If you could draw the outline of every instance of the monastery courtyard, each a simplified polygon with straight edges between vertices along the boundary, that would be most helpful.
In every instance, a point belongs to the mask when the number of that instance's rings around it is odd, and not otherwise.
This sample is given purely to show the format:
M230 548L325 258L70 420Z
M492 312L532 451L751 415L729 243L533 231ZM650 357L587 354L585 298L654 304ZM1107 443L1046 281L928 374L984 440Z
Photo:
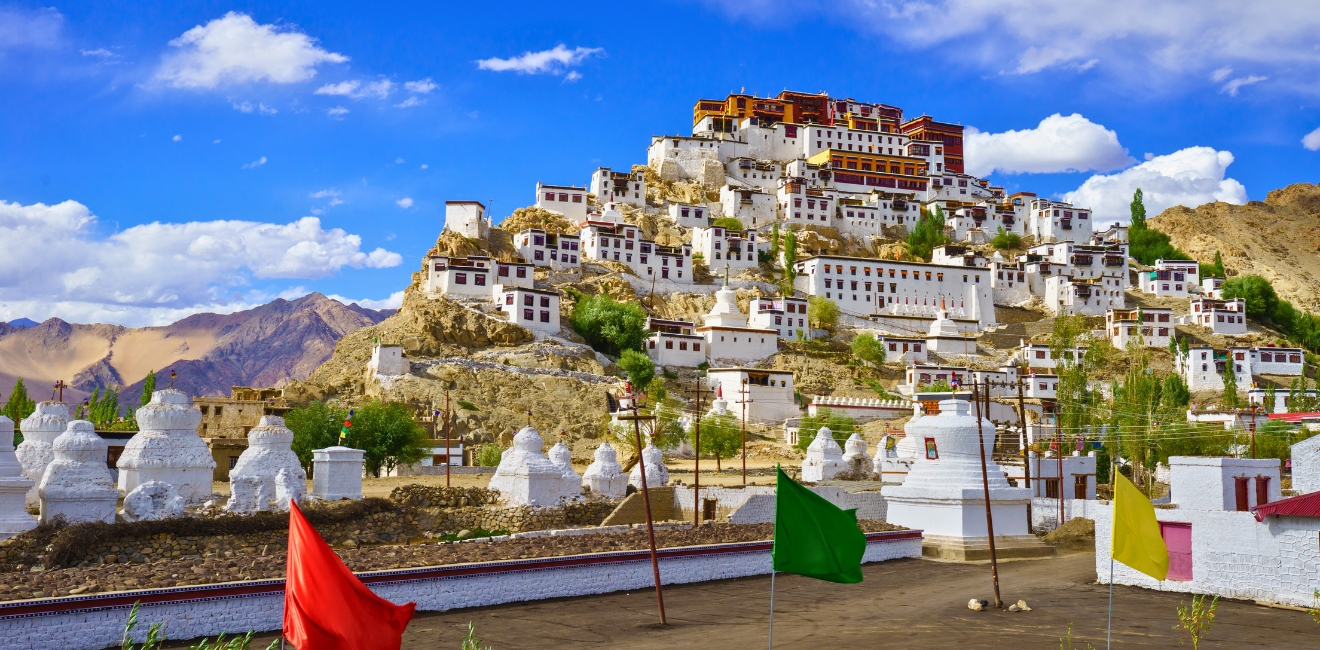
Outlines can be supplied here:
M1104 648L1107 589L1095 583L1094 555L1083 552L1053 559L1001 563L1001 589L1007 603L1025 599L1033 612L969 611L966 605L970 597L990 598L989 566L908 559L863 566L865 581L857 585L840 585L789 575L777 577L775 647L800 648L821 644L845 648L1058 648L1070 621L1074 626L1074 646ZM665 588L669 626L656 626L654 592L649 590L439 613L418 612L403 638L403 650L458 648L470 620L484 643L497 650L532 648L764 648L770 578L756 577ZM1306 613L1263 607L1241 601L1222 601L1204 648L1316 648L1320 627ZM1119 586L1115 587L1115 648L1178 648L1176 607L1187 595ZM252 647L265 647L273 637L263 634Z

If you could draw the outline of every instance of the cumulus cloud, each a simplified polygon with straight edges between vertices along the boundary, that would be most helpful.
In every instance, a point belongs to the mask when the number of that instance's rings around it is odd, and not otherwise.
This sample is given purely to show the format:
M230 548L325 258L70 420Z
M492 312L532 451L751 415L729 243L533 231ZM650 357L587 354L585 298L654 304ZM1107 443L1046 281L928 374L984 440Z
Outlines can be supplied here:
M968 127L965 141L966 168L968 173L984 177L995 171L1003 173L1047 173L1089 171L1107 171L1123 167L1133 162L1126 149L1120 144L1116 133L1075 113L1065 117L1057 113L1042 120L1036 128L993 133L987 133Z
M397 309L401 307L404 294L402 290L390 294L387 298L381 299L352 299L333 294L326 296L345 304L350 304L355 303L364 308L377 310L390 309Z
M602 48L577 47L572 49L560 44L551 49L534 52L529 51L519 56L507 58L492 58L477 60L478 69L500 72L511 71L523 74L548 74L557 75L570 74L574 80L580 78L581 75L569 70L579 65L589 57L605 53Z
M413 199L409 197L404 197L395 202L401 207L406 209L412 207L414 203Z
M1305 148L1312 151L1320 151L1320 127L1306 134L1302 139L1301 142L1304 147Z
M155 77L177 88L213 89L221 85L260 82L287 84L305 81L315 76L317 66L326 63L340 63L348 61L348 57L320 48L315 39L303 33L270 25L259 25L247 14L231 12L222 17L191 29L169 43L176 50L165 56Z
M259 167L267 163L267 159L265 156L261 156L260 158L242 166L243 169L250 169Z
M314 216L283 224L232 220L176 223L148 223L102 236L96 216L85 206L72 200L55 205L0 202L0 239L25 242L0 259L0 312L11 317L26 315L35 318L53 315L85 322L96 320L134 324L168 322L198 311L236 311L275 296L253 288L253 283L329 278L345 268L387 268L401 264L401 255L380 248L364 253L359 236L337 228L325 229Z
M428 94L439 87L429 78L420 80L407 82L404 85L409 92L421 94Z
M364 84L358 80L348 80L337 83L324 85L316 89L313 93L319 95L342 96L357 99L365 97L371 97L386 98L394 90L394 83L388 80L381 80Z
M1232 153L1207 147L1190 147L1170 154L1159 156L1120 172L1108 175L1094 175L1074 191L1064 195L1064 199L1075 205L1092 208L1096 219L1126 221L1130 219L1129 203L1136 188L1142 189L1148 214L1153 215L1175 205L1194 207L1210 202L1219 201L1236 204L1246 203L1247 197L1245 187L1235 179L1226 177L1228 167L1234 160Z

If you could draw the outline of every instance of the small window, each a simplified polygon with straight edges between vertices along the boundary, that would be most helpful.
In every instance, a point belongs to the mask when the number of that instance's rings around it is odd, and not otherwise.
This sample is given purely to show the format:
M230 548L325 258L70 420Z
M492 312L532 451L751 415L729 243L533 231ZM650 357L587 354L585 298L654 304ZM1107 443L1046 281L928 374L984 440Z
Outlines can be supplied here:
M523 309L523 319L531 322L534 318L534 309Z

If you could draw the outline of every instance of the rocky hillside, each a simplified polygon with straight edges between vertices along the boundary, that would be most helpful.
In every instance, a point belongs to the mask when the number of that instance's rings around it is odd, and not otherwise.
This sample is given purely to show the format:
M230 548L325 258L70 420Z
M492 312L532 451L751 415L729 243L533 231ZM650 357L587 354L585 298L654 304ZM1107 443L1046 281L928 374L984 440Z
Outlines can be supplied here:
M1221 252L1226 270L1232 275L1255 274L1269 279L1280 295L1298 307L1314 312L1320 311L1320 185L1299 183L1269 192L1264 202L1254 201L1244 205L1208 203L1194 209L1179 206L1168 209L1150 220L1151 226L1170 235L1172 244L1202 262L1211 262L1216 251Z
M303 379L331 356L336 341L348 332L380 322L392 313L343 304L315 292L293 301L280 299L250 310L229 314L196 314L168 326L137 328L97 324L91 325L73 324L54 318L30 328L0 330L0 388L7 392L17 378L22 377L33 395L43 399L48 386L61 379L74 389L75 400L97 388L121 386L123 395L139 395L144 376L153 369L164 382L172 369L178 374L176 386L195 395L228 395L232 385L279 386L292 379Z

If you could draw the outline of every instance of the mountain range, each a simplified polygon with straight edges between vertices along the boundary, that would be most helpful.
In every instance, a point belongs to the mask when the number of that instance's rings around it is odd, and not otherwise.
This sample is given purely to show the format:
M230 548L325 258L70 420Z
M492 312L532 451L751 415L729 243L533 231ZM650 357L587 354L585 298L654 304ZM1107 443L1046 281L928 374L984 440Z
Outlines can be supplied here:
M57 380L66 382L65 401L77 401L97 388L120 387L121 404L135 403L148 372L155 370L159 387L168 385L171 370L178 374L174 386L196 396L227 396L232 385L267 387L280 386L292 379L304 379L333 353L336 342L348 332L378 323L392 314L395 310L371 310L355 304L346 305L316 292L291 301L279 299L252 309L230 314L198 313L166 326L133 328L101 324L71 324L55 317L27 328L0 322L0 387L6 400L17 378L23 378L30 396L41 401Z

